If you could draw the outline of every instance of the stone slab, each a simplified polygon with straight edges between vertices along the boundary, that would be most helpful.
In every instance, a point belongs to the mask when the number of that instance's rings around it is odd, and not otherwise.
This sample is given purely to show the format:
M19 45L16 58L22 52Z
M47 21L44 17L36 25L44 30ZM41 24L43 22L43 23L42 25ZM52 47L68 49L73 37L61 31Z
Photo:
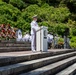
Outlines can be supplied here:
M21 63L13 64L13 65L8 65L8 66L0 67L0 73L1 75L9 75L9 74L12 74L14 75L22 72L25 71L26 73L27 71L32 70L37 68L42 67L46 65L51 64L51 65L49 65L48 67L46 66L46 69L44 68L42 70L46 71L47 72L48 71L47 75L49 73L49 70L51 68L51 71L53 71L52 73L54 73L54 71L56 71L56 69L59 70L64 67L66 67L71 64L74 63L76 61L76 56L70 57L70 55L67 54L57 55L56 56L52 56L52 57L40 58L40 59L32 60L33 61L21 62ZM70 58L67 58L67 57L70 57ZM67 59L65 59L66 57ZM62 60L61 62L60 60ZM55 61L56 63L54 63ZM60 68L60 67L62 67ZM43 74L44 75L44 73ZM74 54L75 55L75 54ZM64 60L63 60L64 59ZM59 62L58 62L59 61ZM53 63L53 64L52 64ZM58 67L59 67L59 68ZM41 70L41 69L40 69ZM27 74L28 75L28 74ZM30 74L31 75L31 74Z

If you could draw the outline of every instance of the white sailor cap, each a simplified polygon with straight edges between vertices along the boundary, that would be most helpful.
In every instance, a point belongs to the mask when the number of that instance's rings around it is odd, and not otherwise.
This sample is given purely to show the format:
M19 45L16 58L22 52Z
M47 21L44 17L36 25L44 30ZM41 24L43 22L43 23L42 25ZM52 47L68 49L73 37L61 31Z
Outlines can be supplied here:
M37 15L35 15L31 18L37 18Z

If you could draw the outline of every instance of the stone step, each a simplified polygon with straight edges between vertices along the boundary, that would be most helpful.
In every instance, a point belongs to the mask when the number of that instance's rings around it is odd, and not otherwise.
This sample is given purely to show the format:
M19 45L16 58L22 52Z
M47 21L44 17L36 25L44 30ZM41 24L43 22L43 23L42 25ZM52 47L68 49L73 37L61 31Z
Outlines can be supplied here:
M9 52L22 51L26 51L31 50L31 47L0 47L0 52Z
M29 43L31 42L27 42L19 41L1 41L0 43L6 44L9 43L21 44L25 43L23 44L28 43Z
M0 48L3 47L31 47L31 44L30 43L22 44L8 43L4 44L0 43Z
M56 62L52 64L39 68L26 73L20 74L18 75L54 75L61 70L71 65L76 62L76 56L75 56L68 58L61 61ZM33 66L35 66L34 64ZM25 72L26 72L26 71L25 70ZM62 74L61 73L61 75L62 75ZM65 73L65 75L66 75L66 74Z
M32 71L29 73L23 74L26 75L30 75L28 74L33 75L40 75L38 74L42 73L42 75L47 75L52 74L53 75L53 73L55 73L64 68L74 63L75 61L76 63L76 56L73 56L75 55L76 55L76 54L75 54L72 56L71 54L61 54L63 55L58 55L50 57L43 58L39 59L37 59L30 61L23 62L11 65L7 65L7 66L0 67L0 75L17 75L22 72L26 72L32 70L33 70L34 71ZM40 69L37 69L38 67ZM37 70L35 70L32 69L36 69ZM72 57L70 57L71 55ZM69 57L71 58L68 58ZM63 61L60 61L61 60ZM44 66L46 67L43 67Z
M43 53L39 52L35 53L30 53L30 52L29 50L29 54L25 54L25 51L24 53L23 51L24 54L21 54L21 52L16 53L17 52L13 53L15 52L10 53L12 52L6 53L0 53L0 66L3 66L11 64L20 63L21 62L33 60L42 58L49 57L57 55L59 55L63 56L64 55L66 57L62 57L65 58L66 58L76 55L76 51L74 50L70 50L56 51L52 50L47 52L41 52ZM19 55L17 54L19 53ZM16 54L16 55L15 56L15 54ZM3 55L4 55L4 56L3 57ZM61 54L62 54L62 55L61 55ZM62 59L62 58L61 58L61 59Z
M57 75L74 75L76 72L76 63L74 63L74 64L63 70L56 74Z

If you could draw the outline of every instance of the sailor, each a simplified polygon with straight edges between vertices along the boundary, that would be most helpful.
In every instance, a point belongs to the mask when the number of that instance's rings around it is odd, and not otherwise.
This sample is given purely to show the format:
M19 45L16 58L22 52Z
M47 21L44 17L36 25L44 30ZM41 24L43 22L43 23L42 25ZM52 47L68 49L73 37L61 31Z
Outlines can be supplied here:
M31 34L30 37L29 42L33 41L31 39Z
M33 21L31 23L31 49L34 53L36 50L36 31L38 28L39 27L37 21L37 15L36 15L32 17L33 19Z
M53 40L53 35L49 34L47 36L48 48L51 48Z
M26 33L23 37L23 41L29 42L30 37L29 33Z

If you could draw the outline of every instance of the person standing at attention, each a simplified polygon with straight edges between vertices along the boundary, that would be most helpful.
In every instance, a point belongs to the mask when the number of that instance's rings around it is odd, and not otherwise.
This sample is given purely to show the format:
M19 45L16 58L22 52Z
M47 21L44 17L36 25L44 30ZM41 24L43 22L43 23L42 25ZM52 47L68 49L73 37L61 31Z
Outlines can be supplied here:
M31 23L31 49L34 53L36 50L36 31L38 28L39 27L37 21L37 15L36 15L32 17L33 19L33 21Z

